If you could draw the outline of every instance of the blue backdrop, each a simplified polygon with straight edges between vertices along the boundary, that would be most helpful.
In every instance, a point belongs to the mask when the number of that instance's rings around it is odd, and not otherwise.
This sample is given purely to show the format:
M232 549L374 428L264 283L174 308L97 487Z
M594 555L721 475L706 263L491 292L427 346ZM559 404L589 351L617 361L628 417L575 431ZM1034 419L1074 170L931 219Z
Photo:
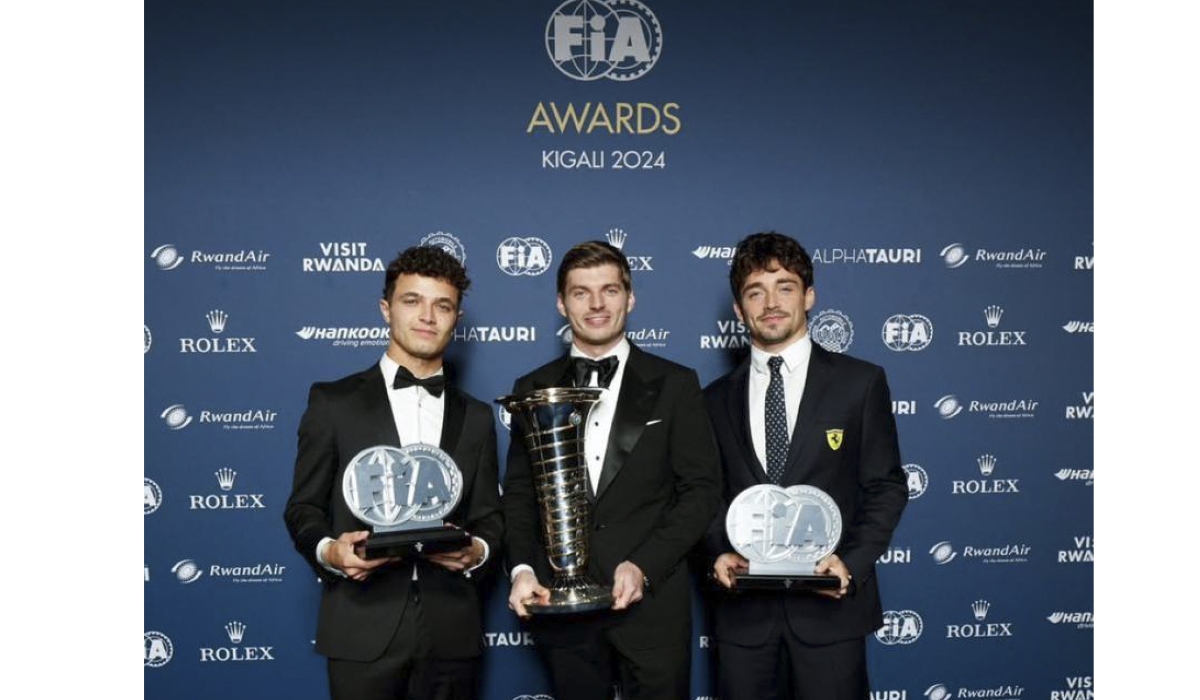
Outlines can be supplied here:
M748 233L773 228L797 237L815 257L814 335L824 344L883 365L888 371L912 499L880 570L887 623L868 645L874 698L1091 698L1093 665L1092 9L1087 3L957 0L867 2L547 1L513 3L291 3L173 2L146 5L145 106L145 695L149 698L326 698L324 662L312 649L319 586L289 541L280 515L290 489L296 430L310 382L340 377L377 361L387 342L377 308L385 263L402 248L426 241L462 255L474 282L450 357L459 384L485 401L507 393L516 376L564 351L563 320L554 309L554 270L560 254L577 241L606 238L621 245L633 264L637 304L628 329L641 347L696 368L705 384L731 369L747 345L730 307L727 275L731 246ZM484 700L549 695L549 684L501 586L487 600ZM703 604L696 598L692 692L697 698L716 695ZM510 439L497 412L501 456Z

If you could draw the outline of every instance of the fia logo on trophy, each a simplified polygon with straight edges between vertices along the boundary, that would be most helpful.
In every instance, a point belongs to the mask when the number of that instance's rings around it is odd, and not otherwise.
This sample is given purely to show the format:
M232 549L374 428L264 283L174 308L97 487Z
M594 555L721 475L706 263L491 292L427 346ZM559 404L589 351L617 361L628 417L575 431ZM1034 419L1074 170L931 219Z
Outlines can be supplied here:
M743 491L732 502L726 515L726 532L735 550L749 561L749 573L738 576L737 588L741 589L804 590L840 587L840 580L835 576L813 574L817 563L836 549L842 533L842 520L839 508L828 494L814 486L796 485L785 488L777 485L759 484Z
M350 462L343 477L343 496L347 505L357 518L372 526L373 533L365 543L363 556L367 559L454 550L468 545L471 539L467 533L441 521L457 507L462 493L462 476L453 459L443 450L429 444L416 444L403 447L380 445L361 450Z

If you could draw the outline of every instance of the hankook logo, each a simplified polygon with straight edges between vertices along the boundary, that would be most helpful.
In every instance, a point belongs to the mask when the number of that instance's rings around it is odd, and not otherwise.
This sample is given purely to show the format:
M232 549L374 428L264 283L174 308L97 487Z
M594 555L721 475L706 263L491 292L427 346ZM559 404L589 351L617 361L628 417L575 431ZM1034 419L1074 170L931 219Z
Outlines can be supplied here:
M555 9L546 25L545 38L547 53L557 69L570 78L582 81L591 81L603 78L616 81L636 80L650 70L661 55L663 36L658 19L646 5L636 0L568 0Z

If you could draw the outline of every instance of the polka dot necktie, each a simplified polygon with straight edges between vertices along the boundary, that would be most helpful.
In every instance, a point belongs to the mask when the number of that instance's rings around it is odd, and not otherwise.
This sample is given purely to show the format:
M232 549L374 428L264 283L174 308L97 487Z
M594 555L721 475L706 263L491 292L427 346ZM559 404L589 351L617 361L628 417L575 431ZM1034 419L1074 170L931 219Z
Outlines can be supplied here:
M765 398L765 414L767 475L772 484L781 484L787 456L789 439L787 431L787 421L783 382L780 368L784 358L776 356L769 358L770 379Z

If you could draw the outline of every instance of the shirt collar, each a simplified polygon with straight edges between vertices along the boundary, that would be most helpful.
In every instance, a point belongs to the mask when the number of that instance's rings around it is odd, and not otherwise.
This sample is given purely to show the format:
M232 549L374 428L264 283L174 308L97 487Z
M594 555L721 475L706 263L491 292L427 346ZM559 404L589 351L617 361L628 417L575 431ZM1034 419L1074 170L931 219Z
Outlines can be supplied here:
M619 362L619 366L624 366L630 354L630 345L627 338L622 338L617 345L602 356L598 358L592 358L578 349L573 342L570 349L570 357L581 357L599 360L611 356L615 356Z
M755 372L767 374L769 370L767 363L768 359L776 355L782 357L784 361L784 367L789 374L800 369L806 368L811 355L812 345L810 336L806 334L779 353L769 353L755 346L751 346L751 365Z
M391 358L385 353L380 360L379 365L384 377L385 381L387 387L391 388L393 384L400 365ZM444 365L434 373L429 376L436 376L444 374Z

